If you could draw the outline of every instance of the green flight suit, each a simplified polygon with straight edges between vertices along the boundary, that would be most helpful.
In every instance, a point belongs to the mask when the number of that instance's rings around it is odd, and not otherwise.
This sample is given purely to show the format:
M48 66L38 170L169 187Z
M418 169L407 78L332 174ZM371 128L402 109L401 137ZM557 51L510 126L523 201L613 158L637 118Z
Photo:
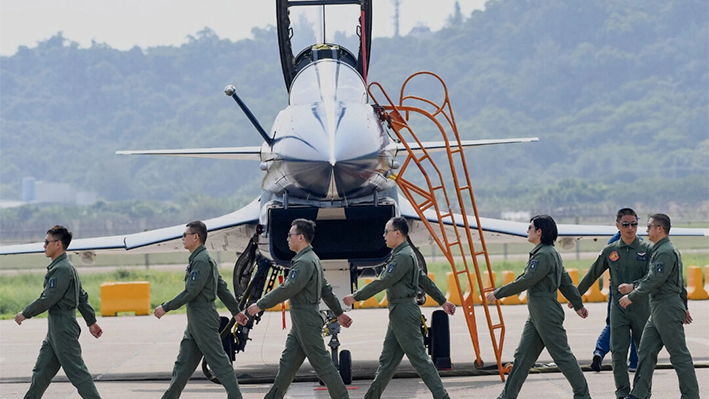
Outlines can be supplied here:
M683 279L683 268L681 256L667 237L654 244L648 273L628 296L633 305L649 296L651 313L645 326L638 351L639 361L631 394L638 398L644 399L650 395L651 380L657 361L657 356L664 344L670 356L670 361L678 376L681 395L682 399L699 399L699 388L691 355L687 347L683 325L686 316L687 302L687 294Z
M419 267L414 252L406 241L393 249L390 259L378 279L367 285L353 294L355 300L359 301L366 300L386 288L389 311L389 322L375 378L365 395L365 399L381 398L384 390L392 378L405 354L435 398L440 399L449 398L437 371L426 351L421 330L421 309L415 302L415 295L419 286L437 302L441 305L446 302L446 298L431 279Z
M291 269L285 281L258 301L257 306L262 309L269 309L286 300L290 300L290 312L292 327L287 337L284 350L281 357L278 371L273 385L264 398L283 398L306 357L320 379L326 386L331 398L349 398L347 390L325 346L322 334L323 320L319 311L319 303L321 298L336 316L342 315L343 311L339 301L324 277L320 261L310 245L293 256Z
M185 276L185 290L169 301L165 302L161 305L165 311L175 310L186 304L188 323L180 344L180 350L174 366L171 381L168 389L162 397L163 399L178 398L203 356L214 374L227 391L229 399L241 399L242 397L232 365L222 345L219 331L220 323L220 316L216 309L215 302L216 296L222 301L233 315L240 312L238 304L219 272L217 263L202 244L191 253Z
M630 245L625 244L622 238L606 246L601 252L578 286L579 293L585 293L608 268L610 272L610 288L612 292L612 302L610 309L611 346L613 371L616 389L616 397L625 397L629 394L631 388L627 364L631 330L636 347L639 347L641 336L650 313L649 299L645 298L639 300L626 308L619 306L619 300L623 295L618 290L619 285L625 283L637 284L647 273L651 250L651 244L641 240L637 237Z
M513 282L495 290L495 297L499 299L527 291L529 316L525 324L518 347L515 352L513 366L503 390L498 399L516 399L530 370L545 347L572 387L574 399L591 399L588 386L582 371L568 344L567 335L562 323L565 317L563 309L557 299L557 289L566 297L576 310L583 308L582 298L564 267L560 256L553 246L540 243L530 252L530 258L524 272Z
M88 301L88 295L83 289L77 272L65 253L53 260L47 268L43 286L44 290L38 299L26 306L22 312L24 318L31 318L48 310L48 332L42 344L33 372L30 387L24 399L41 398L54 377L61 367L82 398L101 398L82 358L79 340L81 330L76 318L76 312L78 308L88 327L96 323L95 311Z

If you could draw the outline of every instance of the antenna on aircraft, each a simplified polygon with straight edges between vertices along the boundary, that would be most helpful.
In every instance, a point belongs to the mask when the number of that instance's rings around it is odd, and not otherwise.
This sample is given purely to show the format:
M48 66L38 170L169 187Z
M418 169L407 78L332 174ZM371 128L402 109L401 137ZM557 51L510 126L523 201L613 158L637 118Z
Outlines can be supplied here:
M225 94L233 98L257 130L267 144L271 147L273 140L270 138L261 125L245 104L236 93L236 88L232 85L227 85L224 90Z

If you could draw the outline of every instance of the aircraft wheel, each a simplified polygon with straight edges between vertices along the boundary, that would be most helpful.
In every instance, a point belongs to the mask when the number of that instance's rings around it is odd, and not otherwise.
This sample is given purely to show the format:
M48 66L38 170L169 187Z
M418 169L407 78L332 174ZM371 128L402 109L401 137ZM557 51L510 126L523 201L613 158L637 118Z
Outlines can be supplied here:
M205 376L212 382L216 384L220 384L219 380L213 373L206 361L206 359L202 359L202 370Z
M437 369L450 369L452 366L450 356L450 331L448 315L442 310L433 311L431 326L431 354L432 360Z
M351 365L352 361L351 356L351 352L348 350L344 350L340 352L339 363L339 372L344 383L348 385L352 383L352 370Z

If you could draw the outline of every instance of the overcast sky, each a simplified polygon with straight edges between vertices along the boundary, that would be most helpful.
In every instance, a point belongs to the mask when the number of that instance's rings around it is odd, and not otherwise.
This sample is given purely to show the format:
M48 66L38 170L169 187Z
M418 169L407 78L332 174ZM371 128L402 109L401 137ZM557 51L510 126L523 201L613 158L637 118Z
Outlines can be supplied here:
M164 45L179 45L185 42L188 35L193 35L205 27L213 29L219 37L234 40L251 37L251 28L275 25L275 0L30 0L1 0L0 5L0 55L13 55L20 45L32 47L61 31L67 39L78 42L81 47L90 47L92 40L126 51L136 45L142 48ZM433 30L440 30L454 10L455 0L400 0L400 34L405 35L416 25L425 24ZM394 35L394 0L373 0L373 37L390 36ZM357 17L357 6L328 7L327 30L329 35L342 26L350 26L352 16ZM463 15L467 17L475 9L483 9L485 0L459 0ZM320 23L318 7L300 7L301 12L305 12L311 22ZM299 20L297 15L291 18L294 22Z

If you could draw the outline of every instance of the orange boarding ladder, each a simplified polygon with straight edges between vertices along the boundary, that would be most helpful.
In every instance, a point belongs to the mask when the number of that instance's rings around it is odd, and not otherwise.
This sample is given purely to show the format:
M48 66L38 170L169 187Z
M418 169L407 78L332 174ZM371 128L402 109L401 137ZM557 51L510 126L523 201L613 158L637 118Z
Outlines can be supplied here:
M495 289L495 281L483 282L479 258L481 256L489 276L493 276L467 167L445 84L439 76L429 72L418 72L406 79L401 89L399 105L395 105L378 81L371 83L368 90L370 96L380 109L380 117L387 121L407 150L408 155L398 174L392 176L449 262L453 271L458 292L462 294L461 274L469 287L474 287L469 268L469 260L473 262L478 289L483 301L483 305L500 376L504 382L504 372L509 372L510 368L502 365L501 360L505 329L499 301L495 301L498 322L494 324L485 295ZM450 172L455 189L453 208L440 170L408 123L413 114L420 114L435 123L445 143ZM436 78L443 88L444 100L440 106L430 100L418 96L404 95L407 84L419 74ZM480 352L474 308L473 289L469 290L469 295L461 301L476 356L475 367L479 369L484 365ZM420 187L403 176L412 160L425 179L428 188ZM376 100L372 92L376 86L386 98L388 104L382 106ZM482 250L475 251L472 229L477 230ZM433 112L414 106L404 105L404 101L419 102L424 106L433 107ZM474 215L474 226L467 215L466 199L472 207ZM455 261L455 249L463 260L463 267L459 271ZM463 169L464 183L461 187L457 169ZM421 151L412 150L408 140L414 140ZM435 229L429 220L434 220L439 226ZM460 210L460 216L454 213L454 209ZM462 233L467 242L467 247L461 237ZM448 124L449 128L444 128L443 120ZM496 333L499 329L499 340Z

